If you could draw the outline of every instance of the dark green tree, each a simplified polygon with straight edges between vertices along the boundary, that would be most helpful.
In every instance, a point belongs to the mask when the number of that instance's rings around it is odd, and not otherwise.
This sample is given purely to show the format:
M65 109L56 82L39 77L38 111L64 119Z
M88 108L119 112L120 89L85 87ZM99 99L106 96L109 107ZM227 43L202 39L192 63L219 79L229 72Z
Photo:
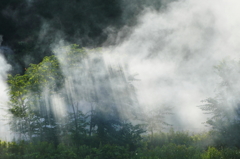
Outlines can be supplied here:
M199 107L210 116L206 123L211 126L214 131L215 136L214 137L219 145L226 146L236 146L240 147L240 140L239 136L240 130L240 102L239 97L240 93L239 88L240 66L240 62L227 60L225 60L215 67L216 74L219 76L220 82L217 89L217 93L215 97L204 100L205 104Z

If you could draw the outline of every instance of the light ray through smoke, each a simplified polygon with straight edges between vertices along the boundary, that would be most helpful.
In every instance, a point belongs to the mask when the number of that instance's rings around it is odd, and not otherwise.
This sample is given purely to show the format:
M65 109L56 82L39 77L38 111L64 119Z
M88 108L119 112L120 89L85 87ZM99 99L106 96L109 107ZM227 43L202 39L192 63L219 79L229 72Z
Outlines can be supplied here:
M240 13L239 9L240 3L235 0L226 1L222 0L218 1L216 0L210 1L204 0L200 1L196 0L182 0L170 3L165 11L159 12L148 8L144 10L138 21L138 25L133 30L131 34L120 44L115 47L108 48L111 53L107 59L113 63L120 60L128 64L128 68L131 73L138 73L141 81L134 84L138 90L137 94L141 105L146 109L151 109L151 107L160 107L163 105L169 105L174 107L174 119L172 119L172 124L181 130L201 131L205 128L201 123L205 121L206 117L197 106L202 104L200 101L209 97L214 96L214 91L219 81L218 77L214 72L213 66L217 65L222 59L230 58L238 61L240 47L239 42L240 32L239 28L240 20L238 16ZM117 57L115 62L113 57Z

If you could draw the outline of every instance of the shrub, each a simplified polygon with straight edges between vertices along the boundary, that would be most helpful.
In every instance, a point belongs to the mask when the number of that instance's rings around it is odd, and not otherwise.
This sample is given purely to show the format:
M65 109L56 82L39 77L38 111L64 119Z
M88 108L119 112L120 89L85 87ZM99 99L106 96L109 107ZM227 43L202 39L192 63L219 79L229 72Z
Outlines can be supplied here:
M200 159L200 151L197 149L193 147L188 147L184 145L178 145L171 143L166 145L165 145L161 147L156 147L155 149L151 150L146 150L142 152L139 153L138 158L146 159L150 158L155 159L161 158L162 159L191 159L193 158Z

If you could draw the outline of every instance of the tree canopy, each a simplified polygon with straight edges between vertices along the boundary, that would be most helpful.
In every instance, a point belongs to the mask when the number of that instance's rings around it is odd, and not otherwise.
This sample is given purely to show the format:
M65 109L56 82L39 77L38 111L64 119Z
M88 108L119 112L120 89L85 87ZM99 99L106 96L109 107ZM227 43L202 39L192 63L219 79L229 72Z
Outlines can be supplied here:
M54 56L47 56L38 64L31 64L25 71L23 75L8 76L10 101L9 106L9 111L13 117L11 122L12 130L18 134L20 138L32 141L50 141L56 144L60 142L78 144L87 139L96 136L98 140L95 142L118 144L122 146L129 145L132 150L136 149L141 139L141 134L146 132L141 124L134 125L130 124L131 116L125 116L120 113L125 113L129 114L133 113L136 103L132 98L136 98L131 85L124 78L124 72L112 68L108 71L99 53L93 56L91 52L96 52L100 50L89 50L83 49L76 45L71 45L61 49L65 51L62 55ZM127 92L128 96L124 96Z

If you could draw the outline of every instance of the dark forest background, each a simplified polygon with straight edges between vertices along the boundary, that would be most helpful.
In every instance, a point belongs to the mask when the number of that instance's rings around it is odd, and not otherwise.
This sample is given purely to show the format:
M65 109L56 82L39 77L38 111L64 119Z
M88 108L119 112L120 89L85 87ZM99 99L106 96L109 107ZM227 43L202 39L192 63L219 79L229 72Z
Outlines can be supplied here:
M143 1L133 0L129 2L125 0L90 0L86 1L82 0L73 0L69 1L63 0L1 0L0 7L0 35L3 35L3 39L2 46L8 46L11 50L4 51L9 63L13 66L12 73L23 73L24 68L28 67L29 63L38 63L46 56L52 54L51 49L51 44L63 39L70 43L76 43L82 47L87 47L92 48L116 43L115 39L117 32L125 26L132 26L136 24L137 15L140 14L144 7L150 7L154 9L160 9L162 5L160 1L151 0L149 1ZM120 36L124 38L124 34Z

